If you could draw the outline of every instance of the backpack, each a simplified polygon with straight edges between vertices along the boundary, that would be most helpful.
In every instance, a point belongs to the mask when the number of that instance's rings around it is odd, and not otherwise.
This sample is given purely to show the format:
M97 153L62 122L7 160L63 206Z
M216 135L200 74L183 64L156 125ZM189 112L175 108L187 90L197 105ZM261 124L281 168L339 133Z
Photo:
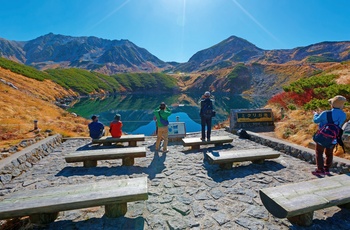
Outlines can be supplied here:
M332 117L332 111L328 111L326 112L327 116L327 123L318 129L316 133L314 134L313 139L315 142L322 146L326 148L330 148L334 146L339 141L339 137L341 132L341 128L339 126L335 125L333 120Z
M243 129L239 129L237 132L237 133L239 137L239 138L244 139L250 139L250 135L248 134L246 130Z
M204 116L206 118L210 118L214 116L215 112L214 110L213 112L213 108L212 101L210 100L205 100L201 102L203 103L202 111L202 116Z

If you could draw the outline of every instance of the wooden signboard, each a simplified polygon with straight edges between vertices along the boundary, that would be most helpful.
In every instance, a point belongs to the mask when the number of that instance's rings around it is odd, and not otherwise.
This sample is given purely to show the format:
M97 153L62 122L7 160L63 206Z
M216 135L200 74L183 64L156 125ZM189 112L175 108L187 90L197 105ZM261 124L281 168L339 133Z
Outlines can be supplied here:
M267 111L257 112L259 111L249 111L247 112L243 111L245 112L237 112L236 114L237 118L237 122L272 122L273 120L272 115L272 111L271 113Z
M235 130L244 129L252 131L273 131L274 127L274 121L273 114L271 109L234 109L236 110L231 110L230 117L230 130L231 132Z

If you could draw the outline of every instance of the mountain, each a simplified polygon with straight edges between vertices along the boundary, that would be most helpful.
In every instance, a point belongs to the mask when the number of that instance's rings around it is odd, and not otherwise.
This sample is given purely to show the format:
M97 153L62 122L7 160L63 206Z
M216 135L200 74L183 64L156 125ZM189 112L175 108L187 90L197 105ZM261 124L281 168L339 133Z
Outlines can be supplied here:
M23 47L25 43L23 42L10 41L2 38L0 38L0 57L4 57L11 60L19 62L23 64L25 61L25 52L23 49Z
M107 75L136 72L141 73L154 73L165 72L177 79L178 88L182 91L191 91L195 92L208 90L238 94L263 94L267 96L271 96L282 91L282 86L304 77L308 77L326 69L336 63L350 60L350 41L332 42L323 42L303 47L288 49L265 50L258 47L246 40L238 37L232 36L213 46L197 52L186 63L164 62L144 49L139 47L127 40L110 40L94 37L75 37L51 34L51 33L29 41L9 41L5 39L0 39L0 56L41 70L54 69L78 68ZM123 77L129 77L131 81L136 80L128 76ZM132 92L133 88L128 90Z
M290 49L262 50L251 43L241 38L234 36L232 36L227 39L207 49L198 52L191 57L188 62L177 65L174 71L188 72L213 70L236 66L239 63L249 64L253 63L268 64L283 64L291 62L307 63L324 62L338 62L345 61L350 59L350 41L338 42L323 42L307 46Z
M340 62L350 59L350 41L338 42L323 42L303 47L288 49L264 50L258 47L244 39L234 36L232 36L209 48L199 51L190 58L187 63L164 62L144 49L127 40L110 40L94 37L76 37L60 35L48 34L26 42L12 41L0 38L0 56L17 62L35 67L40 70L59 67L64 68L78 68L96 71L108 75L125 72L158 72L162 71L183 72L201 72L220 69L231 68L240 63L249 64L253 63L266 64L280 64L302 62L312 63L319 62Z
M210 66L217 65L220 63L219 68L231 66L235 63L240 62L248 62L253 60L264 55L264 50L257 47L251 43L241 38L234 36L232 36L227 39L211 47L204 50L198 52L191 57L187 63L180 64L176 68L176 70L187 72L197 71L204 70Z
M125 72L158 72L171 67L171 65L162 61L150 53L145 49L137 46L133 43L127 40L110 40L93 37L75 37L60 35L48 34L26 42L22 42L8 41L4 39L0 39L0 56L17 61L23 64L34 66L38 69L44 69L60 67L65 68L70 68L74 67L91 70L106 74L111 74Z
M311 45L305 47L301 47L288 50L276 50L266 51L263 58L257 60L260 62L281 64L293 61L319 62L338 62L345 61L350 59L350 42L346 41L342 42L323 42Z

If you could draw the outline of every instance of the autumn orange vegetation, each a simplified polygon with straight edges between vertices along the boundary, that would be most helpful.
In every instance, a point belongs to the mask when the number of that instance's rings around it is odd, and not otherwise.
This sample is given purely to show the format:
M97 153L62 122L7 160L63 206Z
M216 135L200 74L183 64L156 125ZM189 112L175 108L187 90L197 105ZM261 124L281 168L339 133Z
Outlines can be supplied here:
M316 132L318 127L317 124L313 123L313 114L311 111L297 110L286 110L285 115L283 119L281 117L280 109L273 106L269 106L269 108L272 108L276 120L275 125L275 130L274 135L278 138L306 147L308 147L310 142L313 142L312 139L313 134ZM350 154L344 154L343 150L339 147L335 153L336 156L348 159L350 159ZM344 110L347 114L347 117L350 118L350 111L348 107Z
M46 80L42 82L13 73L11 71L0 68L0 79L10 84L0 83L0 108L0 148L6 148L12 145L18 144L21 140L38 137L41 138L49 135L49 130L51 133L60 133L64 136L87 136L87 120L83 118L74 116L63 109L57 107L54 103L56 99L68 96L75 96L74 92L63 88L52 82ZM34 133L34 120L38 120L38 127L40 131Z

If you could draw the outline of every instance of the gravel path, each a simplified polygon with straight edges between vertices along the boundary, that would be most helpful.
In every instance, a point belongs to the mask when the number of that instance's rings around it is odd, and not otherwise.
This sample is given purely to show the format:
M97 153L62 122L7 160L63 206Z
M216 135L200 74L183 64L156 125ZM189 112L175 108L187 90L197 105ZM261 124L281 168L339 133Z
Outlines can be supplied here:
M253 149L266 147L251 141L242 139L223 130L215 130L212 135L224 135L234 137L233 143L217 147L213 145L202 146L198 152L182 146L181 142L169 142L169 152L158 154L154 152L155 137L146 137L145 142L140 142L138 146L145 146L147 150L147 158L135 158L135 166L121 166L121 160L99 161L97 167L91 168L83 168L82 163L68 164L63 160L65 155L80 148L89 148L89 140L75 139L66 141L48 156L43 159L28 172L17 177L0 192L0 196L18 190L25 190L103 180L113 180L123 178L148 177L148 184L149 196L148 200L128 203L128 213L123 217L110 219L103 216L105 208L99 207L61 212L57 220L48 226L34 226L24 219L22 229L116 229L251 229L350 229L349 211L334 207L314 212L314 223L312 227L306 228L291 225L287 219L278 219L272 216L263 206L258 193L260 189L288 183L317 179L310 172L315 166L282 153L279 158L266 161L261 165L244 162L237 164L230 170L222 170L216 165L210 165L204 158L204 152L219 149L223 151L243 149ZM199 133L188 134L188 137L199 137Z

